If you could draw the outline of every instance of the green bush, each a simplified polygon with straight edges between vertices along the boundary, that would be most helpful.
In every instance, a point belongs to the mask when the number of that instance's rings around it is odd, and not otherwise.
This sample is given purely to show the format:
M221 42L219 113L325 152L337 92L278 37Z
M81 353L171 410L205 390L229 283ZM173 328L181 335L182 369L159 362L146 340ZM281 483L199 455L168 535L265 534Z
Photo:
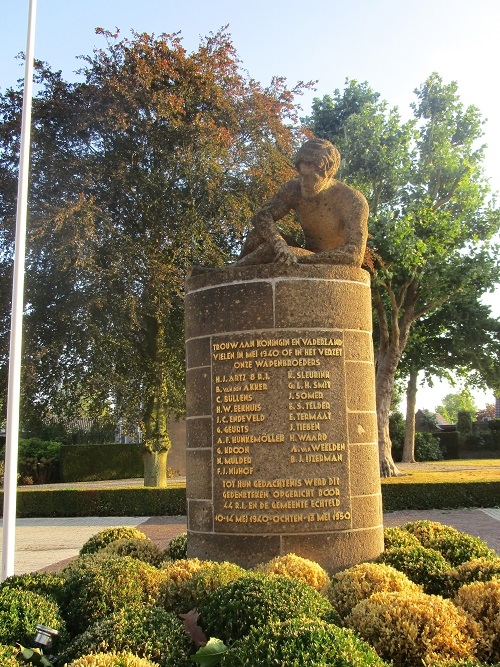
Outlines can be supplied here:
M155 543L148 538L121 538L110 543L99 552L102 557L125 556L136 558L156 567L160 565L163 560L163 553Z
M256 567L253 571L268 574L275 574L284 576L301 581L307 584L317 591L324 592L330 583L330 579L327 573L319 564L315 562L292 553L289 553L282 556L278 556L271 560Z
M413 509L419 510L482 507L493 507L498 504L498 499L500 495L500 482L495 481L487 482L451 482L429 483L399 482L395 484L388 480L385 484L382 479L382 495L384 512Z
M61 577L55 574L47 572L35 572L19 575L14 575L4 580L0 585L0 590L6 589L26 591L31 591L43 596L51 599L59 604L61 603L65 580Z
M443 453L444 458L448 460L455 459L459 459L459 436L458 431L454 430L455 431L442 431L436 434L440 444L440 448Z
M187 533L183 533L178 536L171 539L164 552L164 558L168 559L175 560L187 559Z
M61 442L43 440L39 438L32 438L26 439L20 438L19 443L18 466L18 472L20 476L20 484L37 484L55 482L59 480L59 466ZM4 457L4 448L2 448L1 453L2 461Z
M92 625L88 629L73 640L62 656L62 661L67 661L86 654L107 651L131 650L136 655L150 659L162 667L188 667L191 663L190 655L193 651L192 643L179 617L175 614L166 611L158 606L149 605L140 607L128 605Z
M379 656L392 662L395 667L422 667L422 665L432 665L439 659L458 659L470 657L475 648L474 630L475 624L449 600L419 592L400 591L375 593L369 598L360 602L346 619L345 624L372 646Z
M378 557L377 561L391 566L403 573L413 582L422 586L425 592L431 594L443 594L447 591L448 575L451 566L438 551L426 548L421 546L397 547L386 550Z
M240 667L244 665L255 667L270 667L271 665L293 667L381 667L385 664L369 646L350 631L339 628L316 619L296 618L282 622L271 619L263 627L251 628L247 636L236 642L223 657L220 667Z
M13 645L19 642L25 646L30 645L36 632L36 624L42 624L60 632L62 640L65 636L65 625L60 613L58 605L53 601L34 592L5 588L0 591L0 644Z
M454 528L440 523L426 520L422 520L414 522L409 522L402 527L415 536L424 547L439 551L446 560L454 566L457 566L473 558L477 558L484 557L493 559L497 557L496 553L491 549L487 545L484 541L461 532Z
M363 563L345 570L334 575L331 585L327 593L328 598L342 619L346 617L360 601L368 598L376 592L418 591L422 588L414 583L403 573L388 565L380 563Z
M157 667L156 664L147 659L138 657L129 652L124 651L120 653L103 653L93 654L81 657L70 663L67 667Z
M122 479L140 477L144 475L142 448L141 444L126 444L114 443L71 445L65 445L61 447L60 456L60 470L61 478L64 482L89 481L112 479Z
M461 587L454 599L454 603L472 617L481 626L475 655L481 660L491 663L496 663L500 661L500 579L493 579L485 582L475 582Z
M414 448L415 458L417 462L429 461L442 460L443 456L439 442L433 434L417 432L415 435L415 446Z
M463 410L459 410L457 416L457 431L462 435L466 435L472 431L473 417L473 413L469 411Z
M396 547L402 547L419 545L420 543L417 538L402 527L389 527L384 529L384 548L388 549Z
M178 485L166 488L144 487L144 486L108 489L46 489L40 490L35 487L23 487L19 492L17 498L17 518L35 517L40 518L44 517L131 516L177 516L186 514L186 497L185 484ZM3 503L3 491L0 495L0 503Z
M144 533L134 527L128 526L120 526L116 527L105 529L90 537L84 544L80 550L79 555L93 554L104 548L113 542L124 538L127 539L148 539Z
M19 667L19 663L16 657L18 650L12 646L0 645L0 664L3 667Z
M283 621L300 616L315 619L323 617L332 607L325 597L304 583L277 575L249 574L218 589L203 599L198 607L201 618L201 624L207 635L221 638L225 643L240 639L247 634L252 626L265 625L270 619Z
M482 557L472 559L451 570L448 577L448 596L452 597L458 591L460 587L476 581L487 581L500 578L500 558L497 557L493 559L489 558Z
M171 568L167 563L163 570L165 576L160 588L158 599L158 604L162 605L166 610L181 613L186 613L200 604L207 595L215 591L221 587L246 575L246 571L238 565L227 562L210 562L201 563L198 568L198 562L191 570L188 576L176 576L179 571L178 564L185 561L173 561ZM188 569L183 571L188 575ZM177 573L172 577L171 573Z
M156 599L161 582L164 577L163 572L139 560L127 556L104 559L97 554L80 557L62 570L62 575L65 579L63 610L65 614L69 631L73 636L82 632L92 623L103 618L118 609L131 604L149 603Z

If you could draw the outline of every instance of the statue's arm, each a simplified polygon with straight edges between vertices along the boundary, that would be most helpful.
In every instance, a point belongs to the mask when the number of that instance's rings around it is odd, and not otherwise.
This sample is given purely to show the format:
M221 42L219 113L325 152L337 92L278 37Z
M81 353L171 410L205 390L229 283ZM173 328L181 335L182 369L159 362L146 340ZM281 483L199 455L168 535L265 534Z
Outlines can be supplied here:
M292 180L287 183L258 210L252 218L251 222L255 231L263 242L267 242L269 244L276 256L276 261L286 263L296 263L297 259L295 255L279 232L275 223L287 215L293 209L298 190L300 186L296 180Z

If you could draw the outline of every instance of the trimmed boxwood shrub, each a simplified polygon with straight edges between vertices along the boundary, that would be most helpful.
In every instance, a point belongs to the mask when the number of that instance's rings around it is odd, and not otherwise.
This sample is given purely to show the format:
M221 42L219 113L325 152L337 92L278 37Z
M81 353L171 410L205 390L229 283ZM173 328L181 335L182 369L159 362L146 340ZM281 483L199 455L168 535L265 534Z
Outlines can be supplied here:
M451 570L448 579L448 596L452 596L463 586L476 581L488 581L492 579L500 579L500 557L493 559L485 557L472 559Z
M483 540L471 536L459 531L453 527L426 520L410 522L402 527L415 536L423 546L440 552L444 558L454 566L457 566L473 558L483 557L492 559L497 557L496 553L491 549L487 545Z
M83 655L105 651L132 650L136 655L150 659L162 667L189 667L191 663L192 643L183 626L181 619L175 614L166 611L160 607L151 605L141 606L128 605L94 624L73 640L62 656L62 663Z
M433 594L443 594L447 589L448 576L451 566L438 551L420 546L392 548L385 551L378 557L377 561L389 565L402 572L413 582L421 585L426 593Z
M482 507L494 507L498 502L500 495L500 482L495 481L485 482L457 482L425 483L403 482L391 483L390 479L382 480L382 495L384 512L413 509L419 510Z
M147 659L138 657L129 652L113 653L101 653L84 656L73 661L66 667L157 667L156 664Z
M128 526L120 526L118 527L108 528L101 531L90 537L84 544L79 552L80 556L88 554L93 554L104 548L111 543L117 540L124 538L144 539L144 540L148 539L144 533L134 527Z
M0 644L0 664L3 667L19 667L19 663L16 657L18 652L16 648L12 646L8 646Z
M420 543L417 538L402 527L390 527L384 529L384 548L388 549L396 547L402 547L419 545Z
M223 657L220 667L240 667L245 664L254 667L268 667L272 665L291 667L317 667L321 666L336 667L383 667L386 663L377 656L373 649L351 632L316 619L295 618L282 622L271 619L263 626L251 629L245 637L235 643Z
M58 606L55 602L32 591L5 588L0 591L0 644L13 645L18 642L25 646L30 644L36 632L37 624L45 625L59 632L63 641L65 634L65 625Z
M460 588L454 600L455 604L473 617L480 626L480 630L476 654L479 659L491 663L496 663L500 661L500 580L496 579L485 582L474 582Z
M432 665L440 659L458 659L471 657L475 648L475 624L449 600L419 592L402 591L394 593L387 592L375 593L369 598L360 602L345 620L345 624L371 645L380 656L389 661L396 667L419 667L423 665Z
M159 593L157 602L169 611L174 611L178 613L186 613L200 604L206 596L223 586L246 575L247 571L234 563L224 562L220 563L208 561L204 562L196 561L193 566L188 559L187 561L174 561L171 565L167 564L163 570L165 574Z
M104 559L97 554L81 557L64 568L62 575L65 579L63 612L65 613L68 629L73 636L82 632L92 623L108 615L115 610L130 604L149 603L156 599L161 582L164 578L164 572L141 561L127 556Z
M404 574L393 567L380 563L362 563L334 575L331 585L327 592L328 598L341 618L345 618L360 601L368 598L376 592L421 591L421 587L414 583Z
M26 591L31 591L48 598L60 604L62 599L65 580L57 574L46 572L35 572L19 575L14 575L4 580L0 585L0 590L6 589Z
M167 559L176 560L187 559L187 533L183 533L178 536L171 539L164 552L164 558Z
M249 574L220 588L206 597L197 607L201 617L200 623L207 635L222 639L226 643L239 639L247 634L252 626L264 625L271 619L284 621L290 618L303 616L309 618L320 619L332 608L327 599L305 583L277 575Z
M290 553L285 555L277 557L266 563L261 564L255 568L255 572L261 572L265 574L277 574L301 581L307 584L316 590L321 591L325 590L330 583L330 579L326 571L317 563L305 558Z
M103 558L117 556L129 556L143 561L157 567L163 562L163 553L155 543L148 538L121 538L110 543L103 549L98 552Z

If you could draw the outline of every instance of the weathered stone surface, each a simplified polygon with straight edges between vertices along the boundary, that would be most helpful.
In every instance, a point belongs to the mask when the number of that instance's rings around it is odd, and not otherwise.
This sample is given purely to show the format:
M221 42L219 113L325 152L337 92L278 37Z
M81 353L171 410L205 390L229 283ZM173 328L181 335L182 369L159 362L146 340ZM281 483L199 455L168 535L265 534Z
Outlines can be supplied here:
M186 450L186 465L190 473L187 477L186 482L186 493L188 498L197 500L204 499L212 500L212 450L211 449L190 449Z
M186 332L188 351L188 536L190 556L234 561L248 567L290 550L313 559L331 571L374 557L382 550L381 501L376 440L376 428L369 275L355 266L290 266L285 268L272 265L215 270L191 276L188 282ZM202 312L201 320L194 317L198 309Z

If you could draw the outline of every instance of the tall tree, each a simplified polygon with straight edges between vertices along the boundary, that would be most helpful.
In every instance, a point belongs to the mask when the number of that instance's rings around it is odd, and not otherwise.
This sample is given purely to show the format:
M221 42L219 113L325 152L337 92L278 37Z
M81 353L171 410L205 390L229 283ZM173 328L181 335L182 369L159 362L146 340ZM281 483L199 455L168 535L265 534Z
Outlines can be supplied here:
M436 407L436 411L444 417L450 424L456 424L459 413L463 411L471 413L476 413L477 408L473 397L468 389L464 389L457 393L451 393L446 395L443 399L442 405Z
M419 372L424 372L424 381L431 384L433 376L452 380L457 375L465 380L468 385L495 390L500 382L500 321L492 317L490 307L477 301L476 294L468 295L463 291L458 299L451 299L440 308L419 320L413 325L409 340L397 372L408 377L407 398L406 430L402 461L411 463L414 459L415 411Z
M25 401L45 417L86 410L91 416L111 412L126 423L141 425L145 455L145 484L164 485L168 448L167 415L184 409L183 308L184 281L189 264L222 265L233 253L255 206L292 173L290 159L297 135L294 99L302 84L291 90L277 77L266 89L244 73L225 29L203 40L196 52L186 53L179 35L134 34L128 40L99 29L108 46L83 58L82 83L68 83L41 63L38 68L40 91L34 104L34 120L29 252L27 262L26 346L24 372ZM3 254L8 265L13 222L11 183L17 175L14 164L18 146L20 90L8 90L0 99L0 214L4 231Z
M482 170L484 146L479 145L483 122L477 107L464 108L460 100L456 83L445 84L439 75L434 73L415 92L417 101L412 105L413 119L403 124L396 109L390 109L366 83L347 82L345 90L315 101L309 123L314 133L337 143L344 157L341 177L363 191L370 204L371 246L377 258L372 269L372 288L376 326L376 388L381 474L385 476L399 473L392 459L388 420L395 375L413 324L463 292L481 294L499 280L499 267L496 249L490 241L500 227L500 213L488 198L488 185Z

